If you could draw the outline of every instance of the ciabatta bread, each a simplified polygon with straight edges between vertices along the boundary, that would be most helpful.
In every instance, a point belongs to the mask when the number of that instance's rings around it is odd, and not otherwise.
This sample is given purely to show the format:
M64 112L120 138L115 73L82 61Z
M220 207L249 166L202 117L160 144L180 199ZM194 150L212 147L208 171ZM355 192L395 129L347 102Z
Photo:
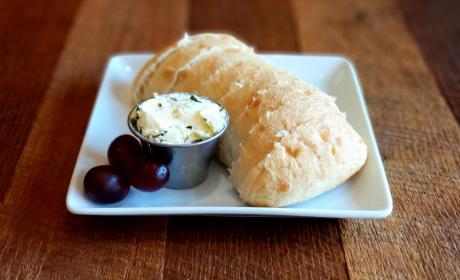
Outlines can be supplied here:
M339 185L358 171L364 165L367 155L367 148L361 138L348 123L344 114L338 109L333 98L284 71L278 69L258 55L249 47L229 35L219 34L201 34L187 37L172 45L150 60L139 73L133 85L133 95L137 101L151 97L154 92L183 91L196 92L210 97L224 105L230 114L231 123L220 145L217 157L230 168L230 180L239 193L242 200L252 205L278 207L300 202L318 195Z

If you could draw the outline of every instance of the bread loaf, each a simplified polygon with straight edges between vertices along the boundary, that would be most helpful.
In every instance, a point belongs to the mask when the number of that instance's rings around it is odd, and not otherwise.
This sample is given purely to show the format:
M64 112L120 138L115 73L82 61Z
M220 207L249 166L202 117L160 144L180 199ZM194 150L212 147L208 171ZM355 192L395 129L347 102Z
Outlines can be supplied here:
M148 61L138 74L132 88L133 95L137 101L152 97L153 92L188 91L208 96L221 103L229 112L231 123L220 144L218 158L230 168L230 181L239 193L242 200L252 205L276 207L288 205L309 199L335 187L342 183L354 174L364 165L367 155L367 148L361 138L346 120L345 114L338 109L333 98L284 71L280 70L255 53L253 49L229 35L221 34L199 34L185 38L170 46Z

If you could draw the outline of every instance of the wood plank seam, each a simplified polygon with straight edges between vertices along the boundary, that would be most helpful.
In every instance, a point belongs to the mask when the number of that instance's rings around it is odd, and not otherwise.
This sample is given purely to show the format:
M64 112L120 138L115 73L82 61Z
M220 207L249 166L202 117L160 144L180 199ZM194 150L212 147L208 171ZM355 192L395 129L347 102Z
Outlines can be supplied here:
M460 212L459 195L460 168L459 149L460 135L458 125L439 92L435 81L403 22L400 11L394 1L355 1L344 3L333 1L300 1L294 1L298 7L301 31L301 42L306 49L339 52L351 57L358 68L369 109L391 187L395 208L391 217L384 220L340 220L340 226L350 278L392 278L396 277L433 278L447 278L460 273L454 247L458 247L460 239L451 238L460 232L458 221Z
M165 234L159 235L162 218L148 218L154 225L146 224L137 231L128 231L128 235L124 236L122 231L118 238L108 235L107 230L114 226L114 219L108 218L100 225L90 222L99 220L95 217L91 219L70 215L64 208L64 199L68 181L81 138L85 128L93 97L97 91L99 77L108 54L123 48L159 48L178 36L178 28L182 23L180 19L182 11L179 2L151 1L115 2L103 0L86 1L82 4L54 71L23 151L20 156L11 190L5 198L6 206L2 208L2 213L15 213L7 218L6 226L0 237L0 241L11 240L0 252L0 260L7 258L5 262L0 262L2 272L8 272L9 277L15 278L40 277L75 277L77 269L79 277L95 275L120 279L130 268L137 274L132 278L145 277L147 273L158 272L164 265L158 265L162 251L156 252L148 249L157 244L164 246ZM175 24L167 30L159 29L154 36L146 36L140 27L153 26L168 20ZM132 244L127 243L131 236L142 237L143 259L135 258ZM69 126L59 127L59 121L63 113L68 113ZM137 267L131 268L124 259L131 256L136 262ZM45 176L40 172L47 168L53 170ZM125 16L135 13L142 14L140 18ZM61 142L56 146L55 135L60 135ZM93 243L90 253L81 249L90 247ZM72 105L69 109L63 105L68 103ZM34 240L34 234L43 238ZM84 259L77 259L82 254L86 255ZM69 252L77 253L69 258ZM129 253L117 255L118 251ZM36 242L41 247L33 247ZM40 232L31 232L37 228ZM31 222L30 228L25 226ZM40 188L33 191L33 187ZM106 257L107 252L112 255ZM87 265L88 260L93 262Z
M348 278L345 257L340 237L338 221L333 219L323 220L275 220L236 218L221 220L199 217L171 217L168 222L167 261L165 271L165 278L193 278L226 279L230 278L243 279L261 278L270 279L295 279L327 277L334 278ZM299 49L291 2L273 1L220 1L194 0L191 7L192 14L189 18L189 30L193 32L214 31L232 33L248 43L257 47L259 51L298 51Z
M424 57L427 64L436 80L438 87L450 109L458 122L460 122L460 79L458 79L458 73L460 70L460 55L458 51L460 44L460 22L457 17L457 11L460 10L460 2L455 0L447 1L425 1L421 4L417 4L413 1L409 0L400 0L399 4L403 14L407 28L411 33L418 45L420 52Z
M65 45L65 41L72 24L68 19L76 13L80 0L67 4L56 1L50 1L45 10L51 14L59 13L59 16L51 17L42 13L45 9L42 4L35 3L26 3L22 1L3 1L0 8L3 12L8 13L6 17L1 17L0 21L6 20L0 29L0 37L3 41L0 47L2 68L0 72L0 86L3 90L0 117L2 121L0 129L1 135L9 135L0 139L0 146L3 151L0 155L0 161L4 164L0 165L0 206L12 184L12 180L16 173L16 167L18 163L39 108L59 58L57 51L61 52ZM15 22L14 26L9 26L12 18ZM34 44L34 49L29 47Z

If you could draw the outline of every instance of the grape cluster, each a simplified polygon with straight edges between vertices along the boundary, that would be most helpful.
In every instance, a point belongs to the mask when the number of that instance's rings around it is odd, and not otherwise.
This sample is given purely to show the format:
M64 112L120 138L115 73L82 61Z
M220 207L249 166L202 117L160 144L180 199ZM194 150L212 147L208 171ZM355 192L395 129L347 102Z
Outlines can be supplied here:
M122 135L113 140L108 149L108 158L110 165L102 165L94 167L87 172L84 179L84 191L87 197L94 202L103 203L111 203L120 201L126 197L129 191L131 185L135 188L144 191L156 191L166 184L170 175L167 163L163 159L162 155L156 158L148 157L143 154L142 147L139 141L134 137L130 135Z

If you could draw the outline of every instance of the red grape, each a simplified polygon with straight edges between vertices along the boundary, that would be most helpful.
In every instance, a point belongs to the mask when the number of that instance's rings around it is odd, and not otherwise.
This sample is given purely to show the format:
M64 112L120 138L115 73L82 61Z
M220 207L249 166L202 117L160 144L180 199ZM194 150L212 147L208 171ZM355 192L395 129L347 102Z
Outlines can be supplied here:
M170 174L167 165L154 161L141 161L137 166L132 175L131 180L132 185L136 188L143 191L153 191L157 190L165 185L169 179Z
M129 181L123 176L118 173L117 169L112 166L108 165L103 165L94 167L87 172L84 179L84 191L87 197L91 200L97 202L106 203L110 203L117 202L121 200L126 197L129 191L130 185Z
M142 157L142 147L139 141L135 137L125 134L127 135L122 135L113 140L108 149L108 158L110 163L121 171L125 174L129 174L137 164Z

